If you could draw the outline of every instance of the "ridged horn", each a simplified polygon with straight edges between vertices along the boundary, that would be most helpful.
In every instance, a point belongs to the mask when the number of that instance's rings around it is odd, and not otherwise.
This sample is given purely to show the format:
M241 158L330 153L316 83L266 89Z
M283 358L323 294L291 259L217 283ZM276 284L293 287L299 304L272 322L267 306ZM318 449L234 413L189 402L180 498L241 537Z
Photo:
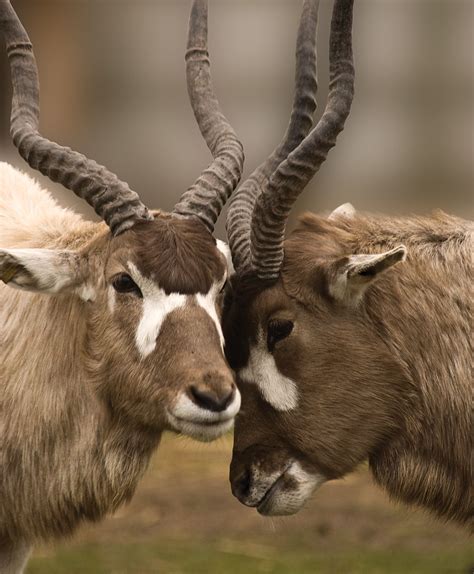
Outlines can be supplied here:
M120 181L116 175L94 161L77 152L44 138L39 132L39 84L37 68L32 45L26 32L11 4L8 0L0 0L0 33L4 37L10 65L13 94L11 116L11 137L20 154L32 168L36 169L53 181L61 184L85 200L108 225L113 235L117 235L133 226L138 221L153 219L136 193L124 182Z
M256 200L252 216L251 231L251 243L252 267L260 280L269 281L277 279L283 259L283 245L286 222L294 202L325 160L330 149L335 145L337 136L342 130L350 111L354 93L354 73L352 43L353 0L335 0L331 25L329 57L330 63L330 78L328 99L324 113L318 123L299 145L281 162Z
M269 157L259 166L239 188L231 201L226 222L227 232L235 269L239 271L251 267L251 229L252 215L256 200L271 175L292 150L298 146L310 130L313 124L313 115L317 107L316 97L317 89L316 66L316 33L318 14L319 0L304 0L296 43L296 56L295 89L292 110L289 125L282 141Z
M243 148L235 132L220 109L219 103L213 89L207 43L208 13L207 0L194 0L190 17L186 58L186 68L188 91L192 108L201 133L214 159L195 182L182 196L172 212L176 215L187 217L197 216L212 233L216 221L224 205L240 181L244 159Z

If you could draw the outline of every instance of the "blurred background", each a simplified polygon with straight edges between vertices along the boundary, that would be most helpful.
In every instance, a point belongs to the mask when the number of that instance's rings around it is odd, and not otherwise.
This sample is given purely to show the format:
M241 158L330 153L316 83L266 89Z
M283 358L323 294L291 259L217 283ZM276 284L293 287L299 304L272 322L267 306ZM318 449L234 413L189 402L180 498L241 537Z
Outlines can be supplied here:
M85 528L70 543L39 549L27 572L32 573L222 573L255 572L382 573L467 572L474 555L462 530L437 523L425 515L393 505L371 482L365 469L345 480L324 486L307 510L291 519L268 521L233 500L226 480L232 437L208 447L168 436L131 505L101 525ZM358 209L396 213L426 213L437 208L471 219L474 213L474 108L474 6L472 0L357 0L355 15L356 94L352 112L336 147L292 212L329 210L348 200ZM51 139L77 149L115 171L137 191L147 205L168 210L211 160L188 104L184 70L184 53L190 0L12 0L34 43L42 83L42 132ZM210 0L210 48L214 83L221 105L246 147L246 175L270 153L285 131L292 100L295 40L301 0ZM8 139L10 84L6 58L0 53L0 158L27 170ZM327 49L331 2L321 1L318 46L320 91L318 115L323 108L327 91ZM94 219L94 214L80 199L34 173L61 201ZM216 232L224 239L223 217Z

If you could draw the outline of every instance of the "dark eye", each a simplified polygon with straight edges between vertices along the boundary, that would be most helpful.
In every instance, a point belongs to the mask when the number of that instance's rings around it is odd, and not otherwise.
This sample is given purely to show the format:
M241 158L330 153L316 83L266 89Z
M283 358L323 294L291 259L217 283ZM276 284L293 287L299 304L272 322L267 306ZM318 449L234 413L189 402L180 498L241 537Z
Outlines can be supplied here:
M112 281L112 285L115 290L120 293L134 293L140 297L142 297L141 291L137 285L129 275L125 273L120 273L114 277Z
M286 320L276 319L278 320L272 320L268 323L267 332L267 344L269 352L273 352L276 343L284 339L289 336L292 331L294 326L292 321Z
M228 286L228 281L226 280L223 285L221 289L220 288L220 293L224 293Z

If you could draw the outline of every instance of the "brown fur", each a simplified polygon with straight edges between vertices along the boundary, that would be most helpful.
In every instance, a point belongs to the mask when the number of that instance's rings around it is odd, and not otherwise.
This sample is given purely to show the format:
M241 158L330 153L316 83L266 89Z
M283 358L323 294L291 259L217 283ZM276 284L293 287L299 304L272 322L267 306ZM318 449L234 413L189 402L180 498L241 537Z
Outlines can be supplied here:
M153 226L143 223L137 224L130 232L136 245L134 249L140 262L144 275L154 277L167 294L177 292L184 294L207 293L215 279L222 276L225 270L225 265L221 258L216 257L215 241L209 233L203 233L203 227L198 220L178 219L162 213Z
M240 383L243 403L236 427L231 479L235 490L251 465L263 465L268 455L273 471L283 468L287 460L296 459L310 472L322 473L329 479L343 476L367 458L375 478L395 499L422 506L442 517L474 527L472 447L472 376L473 224L438 212L431 217L393 218L359 215L331 220L309 214L302 217L299 225L285 243L285 259L279 282L237 303L228 303L224 319L228 358L236 370L247 364L248 352L259 324L265 331L269 318L291 319L295 324L290 336L276 344L273 354L279 371L297 383L299 398L297 409L280 413L263 400L255 385ZM359 304L347 306L330 295L330 285L338 268L351 254L380 253L402 243L408 248L408 258L369 284Z
M85 301L72 290L56 295L18 291L0 283L0 389L0 566L14 548L27 548L33 541L71 534L82 520L98 520L131 498L163 431L170 428L165 413L174 403L178 393L199 382L214 390L233 386L233 376L224 358L219 337L214 323L192 294L206 293L213 282L222 280L227 266L211 235L198 220L181 219L162 213L155 213L155 220L141 224L113 239L104 224L83 222L74 214L58 207L45 192L39 192L31 181L18 174L14 178L17 196L0 205L0 222L4 216L7 228L0 236L0 246L75 250L79 278L96 293L93 299ZM134 338L141 311L140 299L130 294L117 295L113 314L109 313L107 293L112 275L124 270L126 261L132 261L144 276L155 282L167 291L191 294L188 304L171 312L163 323L156 350L144 358L138 352ZM30 203L34 196L38 225L34 227L14 202ZM2 559L2 544L9 547ZM0 188L0 197L11 190Z

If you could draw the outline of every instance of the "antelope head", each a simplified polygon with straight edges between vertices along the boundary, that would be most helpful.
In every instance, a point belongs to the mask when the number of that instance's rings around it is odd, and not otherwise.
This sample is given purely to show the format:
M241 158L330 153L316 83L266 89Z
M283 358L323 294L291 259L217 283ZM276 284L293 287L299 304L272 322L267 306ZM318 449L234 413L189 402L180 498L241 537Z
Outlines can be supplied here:
M61 249L0 249L0 279L12 287L77 301L86 325L84 332L86 369L97 382L109 405L117 412L149 428L174 430L202 440L212 440L230 429L240 405L240 395L224 355L220 316L221 294L228 275L228 247L212 238L213 228L220 211L240 179L243 163L243 150L234 131L222 113L212 87L207 46L207 0L194 0L191 13L186 58L186 68L189 96L198 125L214 159L212 163L182 196L172 212L149 211L127 184L104 167L76 152L46 139L39 132L39 89L36 62L28 36L9 1L0 2L0 29L4 36L10 63L13 88L11 132L14 143L29 165L82 197L106 223L88 226L89 241L61 239Z
M297 40L295 97L289 126L281 144L238 190L229 209L227 228L236 273L231 282L232 290L226 297L223 323L229 362L236 371L242 396L242 409L236 423L230 478L234 495L263 514L291 514L298 510L316 487L325 481L342 475L363 459L380 438L380 418L384 416L383 407L375 417L367 412L371 388L364 376L370 373L371 382L392 365L380 342L359 324L357 313L366 288L378 274L404 257L404 248L377 255L352 254L349 234L334 232L338 221L350 216L350 208L339 209L330 220L310 216L284 244L285 225L291 206L326 158L349 113L353 96L352 20L353 0L335 0L330 35L330 86L327 106L318 123L312 127L317 92L315 42L318 0L305 0ZM390 389L380 402L389 401ZM360 372L352 365L366 365Z

